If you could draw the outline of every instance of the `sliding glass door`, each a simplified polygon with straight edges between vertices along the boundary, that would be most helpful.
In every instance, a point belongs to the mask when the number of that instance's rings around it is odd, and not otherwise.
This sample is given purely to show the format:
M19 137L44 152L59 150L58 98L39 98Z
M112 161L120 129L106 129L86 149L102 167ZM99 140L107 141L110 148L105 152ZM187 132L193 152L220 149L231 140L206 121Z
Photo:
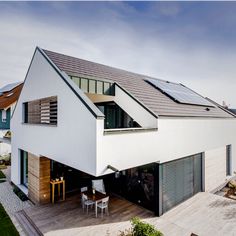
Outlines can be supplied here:
M166 163L161 165L162 169L162 213L167 211L176 205L180 203L189 198L198 192L202 191L202 154L198 154L191 156Z

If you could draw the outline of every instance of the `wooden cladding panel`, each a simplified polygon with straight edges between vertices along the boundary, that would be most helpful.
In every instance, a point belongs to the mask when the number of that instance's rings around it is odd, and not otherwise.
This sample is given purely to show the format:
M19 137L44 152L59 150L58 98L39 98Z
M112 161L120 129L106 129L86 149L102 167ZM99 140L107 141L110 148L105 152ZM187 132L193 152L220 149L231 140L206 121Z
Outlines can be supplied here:
M50 159L49 159L45 157L38 157L30 153L28 153L28 183L29 183L28 187L29 193L29 197L34 203L38 204L42 204L50 202Z
M40 157L40 179L39 177L40 185L40 191L39 200L41 204L50 202L50 161L48 158L44 157Z
M27 114L25 114L27 117L27 123L38 124L57 124L57 97L53 96L55 97L50 97L37 100L28 102L27 104L28 108Z

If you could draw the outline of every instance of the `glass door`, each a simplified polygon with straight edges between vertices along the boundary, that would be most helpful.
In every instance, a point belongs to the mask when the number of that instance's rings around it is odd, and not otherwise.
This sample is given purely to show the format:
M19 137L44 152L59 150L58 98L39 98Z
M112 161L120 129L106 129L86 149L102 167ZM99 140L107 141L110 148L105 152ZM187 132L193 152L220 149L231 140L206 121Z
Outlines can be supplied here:
M20 154L21 162L21 184L22 184L27 187L28 187L28 153L22 150L21 151L21 156Z

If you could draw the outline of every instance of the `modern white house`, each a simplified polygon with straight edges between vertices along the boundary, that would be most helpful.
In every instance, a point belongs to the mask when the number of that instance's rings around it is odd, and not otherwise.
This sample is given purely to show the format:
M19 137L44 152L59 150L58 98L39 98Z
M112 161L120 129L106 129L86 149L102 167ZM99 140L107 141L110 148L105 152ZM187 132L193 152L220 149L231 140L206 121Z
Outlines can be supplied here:
M118 69L88 61L41 49L37 47L35 51L26 76L23 88L11 121L12 137L12 182L26 192L31 200L36 203L45 203L50 201L50 179L59 176L64 176L68 192L81 187L87 181L98 177L104 179L106 189L151 210L157 215L161 215L176 205L201 191L214 191L231 178L236 170L236 139L235 135L236 125L235 115L209 99L205 98L181 84L166 81Z

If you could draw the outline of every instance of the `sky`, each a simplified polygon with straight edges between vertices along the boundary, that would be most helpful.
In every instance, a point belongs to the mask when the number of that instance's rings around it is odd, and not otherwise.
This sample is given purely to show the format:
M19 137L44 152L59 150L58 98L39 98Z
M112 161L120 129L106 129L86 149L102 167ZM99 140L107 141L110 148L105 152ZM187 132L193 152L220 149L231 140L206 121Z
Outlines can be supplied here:
M0 2L0 67L1 71L0 82L0 87L8 83L24 80L29 64L36 46L54 51L97 62L119 68L175 82L179 82L189 87L197 92L214 100L221 104L223 100L232 108L236 108L236 10L236 2L178 2L173 2Z

